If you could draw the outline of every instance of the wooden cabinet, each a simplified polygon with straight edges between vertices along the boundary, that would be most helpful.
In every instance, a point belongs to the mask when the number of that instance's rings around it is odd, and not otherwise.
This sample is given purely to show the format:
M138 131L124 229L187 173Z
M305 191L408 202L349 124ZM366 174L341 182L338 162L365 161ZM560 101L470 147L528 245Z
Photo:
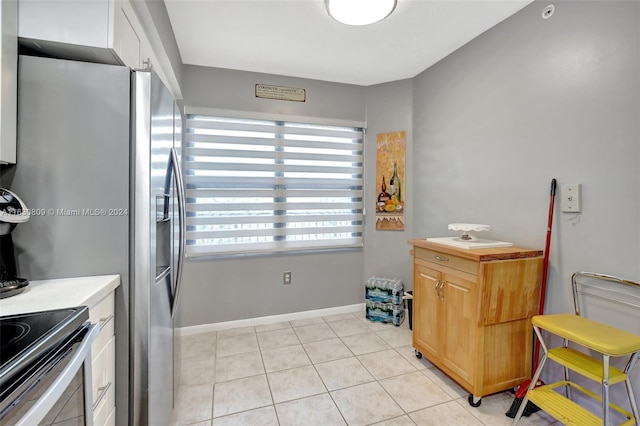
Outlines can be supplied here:
M422 353L440 357L441 355L441 340L439 330L436 326L428 327L424 325L431 324L437 324L442 314L442 304L439 298L440 273L429 268L419 265L414 265L413 296L413 343L415 348L419 347Z
M414 346L429 358L436 357L449 369L468 382L472 381L474 363L472 350L476 336L473 320L473 307L477 305L476 288L470 281L455 275L444 273L437 270L420 265L416 265L414 283L414 317L413 336Z
M474 371L474 356L473 349L476 336L473 320L473 307L476 306L475 287L471 282L453 275L442 274L441 303L444 313L445 326L443 330L444 336L442 340L443 350L442 358L444 365L467 381L471 383Z
M413 347L477 398L517 386L531 376L532 336L531 317L537 314L542 273L542 251L515 247L466 250L420 240L412 240L414 261Z

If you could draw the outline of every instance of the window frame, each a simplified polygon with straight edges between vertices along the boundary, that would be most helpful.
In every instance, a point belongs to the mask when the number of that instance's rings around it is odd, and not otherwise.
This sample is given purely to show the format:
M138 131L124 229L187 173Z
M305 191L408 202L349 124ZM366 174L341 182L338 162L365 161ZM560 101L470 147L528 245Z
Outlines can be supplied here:
M187 209L187 258L208 257L226 257L251 254L256 255L263 255L351 249L361 249L363 245L365 208L364 195L364 144L366 128L366 122L273 114L257 113L185 106L183 167L188 196L186 201ZM278 172L272 177L278 180L279 184L263 191L269 193L272 201L264 203L274 205L271 211L272 220L270 228L264 228L256 235L263 234L274 239L257 243L255 247L251 244L197 244L199 234L214 235L198 225L197 212L197 198L205 198L199 195L204 191L197 182L208 180L201 176L196 179L189 179L199 170L191 165L196 162L193 151L202 153L202 149L193 148L198 142L191 140L195 128L192 124L195 116L205 116L223 119L238 120L261 121L269 122L268 126L298 128L335 128L349 129L354 136L349 143L353 143L354 150L350 155L357 160L345 169L357 169L357 173L342 179L350 182L349 188L343 187L338 191L346 198L350 198L350 202L336 203L334 215L339 218L350 218L337 223L352 222L343 229L343 236L350 233L350 237L322 239L318 236L331 234L331 228L337 236L336 227L325 226L325 232L310 233L311 237L304 240L289 240L290 236L303 232L304 226L297 227L290 225L297 221L303 221L304 213L291 222L287 219L293 217L291 203L285 201L293 198L291 194L298 191L311 198L308 192L317 191L321 193L331 191L331 183L324 186L310 185L305 191L290 185L297 179L284 176L292 170L302 173L299 181L305 181L303 165L291 166L291 153L283 155L289 158L289 164L277 159L277 154L292 146L287 145L287 140L276 132L272 144L265 142L266 147L273 148L274 159L265 153L266 159L273 159L275 163L269 165L277 168ZM317 218L316 227L322 229L317 223L329 222L319 215L322 211L314 215L306 213ZM331 170L329 164L323 166L309 165L312 169L316 167L320 170ZM338 213L337 205L346 205L350 211ZM302 158L313 157L313 149L310 154L298 154ZM229 217L220 216L221 222L230 221ZM311 140L310 145L321 146L324 142L315 143ZM283 205L288 207L280 212L275 206L282 207ZM214 214L219 210L212 209L207 212ZM215 223L215 219L209 219L208 222ZM335 145L346 145L347 141ZM247 233L245 228L239 233ZM282 231L283 228L295 231ZM326 158L333 157L325 153ZM225 246L228 250L219 250ZM243 177L244 181L252 178ZM283 132L286 136L291 133ZM330 178L323 181L330 182ZM211 192L216 191L210 187ZM233 189L233 184L228 185ZM236 186L236 191L241 190ZM263 170L269 170L268 166ZM222 235L225 231L219 231ZM307 181L311 180L306 176ZM327 211L331 211L330 206Z

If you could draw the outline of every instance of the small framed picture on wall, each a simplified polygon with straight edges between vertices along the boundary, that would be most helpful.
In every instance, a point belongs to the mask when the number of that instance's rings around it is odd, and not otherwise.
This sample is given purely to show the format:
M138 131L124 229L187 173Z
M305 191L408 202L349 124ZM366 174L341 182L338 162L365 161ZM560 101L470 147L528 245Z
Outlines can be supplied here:
M399 231L404 230L405 216L405 194L404 190L405 162L405 131L394 132L377 134L376 169L376 178L377 196L375 200L376 206L376 230L382 230Z

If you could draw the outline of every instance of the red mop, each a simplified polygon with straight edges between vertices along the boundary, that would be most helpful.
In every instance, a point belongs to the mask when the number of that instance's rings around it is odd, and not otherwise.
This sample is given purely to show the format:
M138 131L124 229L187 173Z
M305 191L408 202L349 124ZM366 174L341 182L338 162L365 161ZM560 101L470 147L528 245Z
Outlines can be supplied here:
M541 315L544 313L544 306L546 294L550 244L556 187L556 179L554 178L551 182L549 211L548 214L548 222L544 255L542 276L541 291L538 314ZM519 386L515 393L515 399L506 415L511 418L515 418L529 387L531 383L530 378ZM539 362L539 341L535 338L533 358L533 365L532 374L537 370ZM522 415L527 416L540 410L536 405L529 401ZM537 380L536 387L544 384L541 380Z

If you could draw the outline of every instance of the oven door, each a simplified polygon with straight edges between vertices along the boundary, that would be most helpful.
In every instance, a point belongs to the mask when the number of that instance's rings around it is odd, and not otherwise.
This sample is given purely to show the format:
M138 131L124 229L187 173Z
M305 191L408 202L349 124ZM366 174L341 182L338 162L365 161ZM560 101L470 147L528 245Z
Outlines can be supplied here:
M5 395L0 406L0 422L3 426L18 425L30 426L35 425L51 425L65 421L71 421L75 424L93 425L91 382L91 345L99 333L99 325L87 322L69 338L28 367L3 391Z

